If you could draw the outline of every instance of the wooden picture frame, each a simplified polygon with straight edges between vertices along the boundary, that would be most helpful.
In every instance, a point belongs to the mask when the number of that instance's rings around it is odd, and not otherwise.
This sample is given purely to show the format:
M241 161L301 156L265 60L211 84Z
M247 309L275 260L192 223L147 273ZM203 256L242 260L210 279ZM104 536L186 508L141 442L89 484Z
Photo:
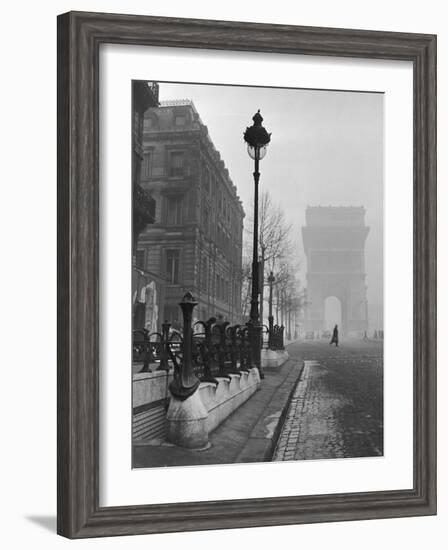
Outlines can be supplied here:
M57 529L59 534L73 538L262 526L363 519L427 515L436 514L436 37L430 35L322 28L110 14L71 12L58 16L58 516ZM98 219L99 197L99 47L105 43L216 49L411 61L413 65L414 139L414 245L414 371L414 485L412 489L356 493L110 507L99 507L99 223Z

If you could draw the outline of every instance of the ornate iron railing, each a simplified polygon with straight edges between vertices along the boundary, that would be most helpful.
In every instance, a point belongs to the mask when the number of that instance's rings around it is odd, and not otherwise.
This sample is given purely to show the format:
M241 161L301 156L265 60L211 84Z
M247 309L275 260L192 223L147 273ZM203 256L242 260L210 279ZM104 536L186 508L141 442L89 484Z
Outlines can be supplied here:
M252 357L252 348L250 342L248 325L230 325L226 322L218 323L214 317L206 321L199 321L194 324L191 339L191 364L194 375L201 381L217 382L216 377L227 377L231 374L240 374L247 371L253 366ZM162 332L150 333L144 329L135 330L133 334L133 363L143 363L140 372L151 372L155 370L169 370L174 367L175 371L180 371L185 360L184 354L185 350L181 333L171 330L170 323L164 323Z
M140 372L151 372L154 370L164 370L168 371L173 365L177 357L181 352L182 336L177 330L171 330L171 323L163 323L162 328L162 332L156 332L150 333L145 329L133 330L133 363L143 363Z
M187 293L180 304L183 316L183 326L182 333L172 330L168 321L162 325L162 332L149 333L145 328L133 331L133 363L143 363L140 372L150 372L154 370L173 370L173 381L170 385L171 392L182 399L187 398L195 388L199 381L217 382L217 377L228 377L232 374L241 374L250 370L254 365L250 324L232 325L212 317L206 321L197 321L192 325L192 311L197 304L191 294ZM276 346L283 346L283 327L275 327L274 335L267 329L264 333L260 331L260 348L272 340Z
M215 382L217 377L227 377L231 374L238 374L249 369L252 365L251 356L251 348L248 337L248 327L244 325L231 325L227 322L218 322L213 317L204 322L199 320L194 326L192 351L193 369L199 380Z

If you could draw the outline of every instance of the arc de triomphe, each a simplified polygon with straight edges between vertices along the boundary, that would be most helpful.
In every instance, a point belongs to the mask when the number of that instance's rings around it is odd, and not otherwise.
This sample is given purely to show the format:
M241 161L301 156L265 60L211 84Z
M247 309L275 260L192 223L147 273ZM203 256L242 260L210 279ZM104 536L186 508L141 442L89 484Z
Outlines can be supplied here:
M307 303L305 325L305 331L321 331L325 329L325 300L330 297L338 298L341 306L341 334L346 335L363 333L368 327L368 309L366 293L366 281L364 248L369 229L365 224L365 209L361 207L308 207L306 211L306 224L302 229L302 236L307 262Z

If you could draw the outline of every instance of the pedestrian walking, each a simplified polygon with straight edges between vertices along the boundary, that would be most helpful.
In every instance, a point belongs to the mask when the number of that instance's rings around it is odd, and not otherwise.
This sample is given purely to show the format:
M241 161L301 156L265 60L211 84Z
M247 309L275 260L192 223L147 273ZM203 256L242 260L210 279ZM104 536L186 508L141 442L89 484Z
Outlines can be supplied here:
M329 343L330 345L334 343L336 346L337 348L338 346L339 339L338 336L338 327L339 326L335 325L330 343Z

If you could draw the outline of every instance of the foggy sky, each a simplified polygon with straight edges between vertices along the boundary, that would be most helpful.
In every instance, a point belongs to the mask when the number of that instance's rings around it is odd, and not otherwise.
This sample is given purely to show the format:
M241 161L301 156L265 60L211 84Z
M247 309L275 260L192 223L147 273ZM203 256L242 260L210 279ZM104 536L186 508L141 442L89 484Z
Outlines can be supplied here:
M160 83L159 100L178 99L191 99L195 106L226 166L242 200L247 217L252 218L253 198L253 161L249 158L243 138L244 129L252 124L252 116L259 108L264 119L263 124L272 134L266 157L260 163L260 190L268 190L275 202L279 203L292 223L302 265L301 279L304 286L306 265L300 231L305 222L305 210L307 206L364 206L366 210L366 224L371 228L366 243L367 298L370 305L382 305L383 251L383 94L337 91L302 90L294 89Z

